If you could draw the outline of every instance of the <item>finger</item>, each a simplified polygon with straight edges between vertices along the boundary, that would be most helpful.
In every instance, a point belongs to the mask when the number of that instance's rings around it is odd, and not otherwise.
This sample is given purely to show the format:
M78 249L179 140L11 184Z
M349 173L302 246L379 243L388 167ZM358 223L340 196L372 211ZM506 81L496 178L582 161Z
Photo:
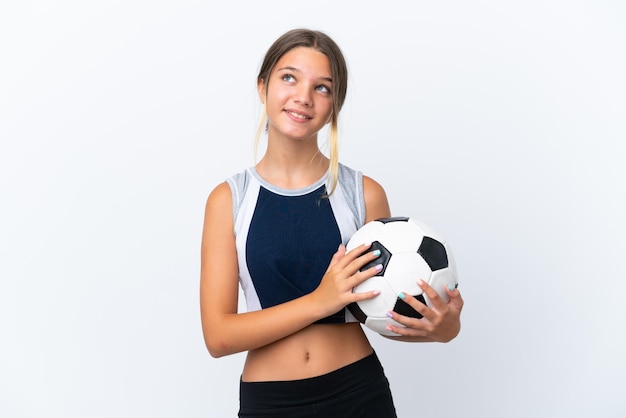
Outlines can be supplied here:
M339 260L344 257L346 253L346 249L345 245L341 244L340 244L337 251L334 253L329 264L329 269L335 265L336 265Z
M352 302L357 302L369 299L372 299L380 295L381 291L378 289L368 291L364 292L352 293Z
M364 252L363 250L356 254L356 258L352 259L345 267L351 276L360 271L364 272L378 264L375 261L381 254L380 250L368 251L370 244L366 244ZM351 250L345 257L346 258L350 255L354 255ZM379 266L375 274L379 272L383 268Z
M383 268L382 264L374 264L374 265L364 270L360 271L358 269L347 279L349 286L353 288L371 278L377 275ZM374 257L372 260L375 260L375 255Z
M386 315L398 324L393 323L388 325L387 329L402 336L419 337L424 337L431 338L434 329L433 324L427 317L426 315L419 319L402 315L394 311L389 311ZM432 313L429 308L418 300L409 295L405 295L403 299L423 315L428 312Z
M446 305L446 301L443 300L437 291L426 282L422 279L418 279L417 284L428 297L430 300L431 308L437 311L441 311L445 309Z
M448 288L447 287L446 291L450 298L450 300L448 303L449 306L454 308L460 312L462 310L464 303L464 301L458 289L459 288L453 287L452 289Z
M402 292L397 296L410 306L427 320L434 317L435 313L426 305L416 298L404 292ZM424 321L420 318L408 317L391 310L387 316L406 326L414 328L419 328L425 325Z
M359 257L367 253L367 250L371 247L371 243L364 243L354 248L347 252L344 245L344 251L346 251L342 259L342 268L347 266L354 261Z
M368 242L364 243L359 245L360 246L355 247L348 251L347 250L347 254L353 257L353 259L356 258L361 255L365 252L370 248L372 244Z
M428 332L426 326L418 321L410 326L403 324L405 317L394 312L390 311L387 315L390 319L391 317L395 322L387 325L386 329L400 336L415 337L428 337Z

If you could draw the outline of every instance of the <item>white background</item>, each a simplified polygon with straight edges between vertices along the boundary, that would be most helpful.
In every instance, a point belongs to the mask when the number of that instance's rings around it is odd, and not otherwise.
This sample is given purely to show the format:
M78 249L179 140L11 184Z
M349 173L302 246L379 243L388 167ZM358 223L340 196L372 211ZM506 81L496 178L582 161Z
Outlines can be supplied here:
M302 26L323 30L335 38L349 60L351 83L341 125L341 160L373 177L386 188L394 214L417 217L446 235L455 252L465 304L462 333L450 344L401 344L370 335L389 377L400 417L623 417L626 413L625 269L626 87L626 4L621 1L469 1L305 2L115 1L10 1L0 7L0 417L234 417L238 406L238 381L244 354L213 360L204 347L199 319L199 246L205 197L218 182L253 163L253 136L259 116L254 79L267 46L285 30Z

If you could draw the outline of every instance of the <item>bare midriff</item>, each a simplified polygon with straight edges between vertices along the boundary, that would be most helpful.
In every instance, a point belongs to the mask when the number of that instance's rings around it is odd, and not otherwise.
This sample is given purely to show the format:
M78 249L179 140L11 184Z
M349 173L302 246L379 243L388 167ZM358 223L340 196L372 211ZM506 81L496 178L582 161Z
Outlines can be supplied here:
M373 350L359 323L349 323L345 324L320 324L312 325L290 336L258 349L249 351L247 356L242 375L242 380L247 382L264 381L279 381L303 379L323 375L355 362L371 354Z

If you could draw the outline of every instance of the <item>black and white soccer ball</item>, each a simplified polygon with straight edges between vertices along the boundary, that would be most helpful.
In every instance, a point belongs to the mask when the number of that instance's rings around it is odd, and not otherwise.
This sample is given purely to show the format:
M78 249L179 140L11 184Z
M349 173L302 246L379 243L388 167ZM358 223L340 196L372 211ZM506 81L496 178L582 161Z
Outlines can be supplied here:
M368 251L381 250L381 256L364 266L362 271L381 262L383 268L377 275L368 279L354 288L352 292L365 292L378 289L381 293L374 298L350 304L348 308L358 321L379 334L391 336L397 335L385 327L390 324L398 326L402 325L387 317L386 313L392 310L403 315L418 318L423 316L397 296L402 292L410 294L429 306L430 299L417 284L417 279L422 279L435 289L445 301L450 301L445 289L450 285L457 287L458 281L456 265L446 239L426 225L412 218L406 217L393 217L380 219L369 222L356 231L345 248L349 251L365 243L373 243Z

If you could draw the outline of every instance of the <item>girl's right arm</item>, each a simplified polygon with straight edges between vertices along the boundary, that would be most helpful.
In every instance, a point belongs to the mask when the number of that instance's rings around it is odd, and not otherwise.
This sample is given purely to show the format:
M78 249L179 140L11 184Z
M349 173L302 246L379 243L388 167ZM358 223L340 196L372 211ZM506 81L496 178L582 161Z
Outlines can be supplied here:
M378 256L363 246L347 253L342 245L332 258L329 267L317 289L307 295L273 307L246 313L237 313L239 288L237 255L235 242L231 192L227 182L216 187L207 200L202 238L200 297L202 327L206 345L211 355L217 357L258 348L288 336L323 318L336 312L351 302L375 297L378 292L352 293L352 287L376 274L376 266L361 273L357 270Z

